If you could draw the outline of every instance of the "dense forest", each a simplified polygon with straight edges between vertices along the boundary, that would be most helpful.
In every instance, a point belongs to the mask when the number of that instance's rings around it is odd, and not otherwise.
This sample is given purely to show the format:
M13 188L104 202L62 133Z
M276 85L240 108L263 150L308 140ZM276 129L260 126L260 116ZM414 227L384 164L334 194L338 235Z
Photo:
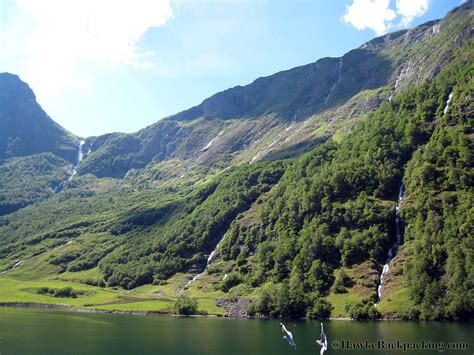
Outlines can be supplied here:
M283 165L276 163L271 164L260 164L249 167L240 168L230 173L219 181L205 186L200 190L187 197L187 201L175 207L181 211L175 211L170 221L162 226L150 230L146 238L141 235L131 239L123 246L115 250L102 260L99 265L109 285L120 285L125 288L132 288L145 283L164 281L173 274L195 263L201 264L205 263L204 253L209 253L228 228L234 218L240 213L244 211L264 192L277 182L283 172ZM124 233L123 228L142 228L150 223L155 225L157 218L156 214L169 213L174 207L167 204L162 210L155 210L151 214L141 213L130 218L118 233Z
M408 91L394 100L385 104L362 124L339 145L329 142L298 159L288 168L280 182L258 213L258 221L251 226L241 229L233 227L222 249L225 258L241 260L240 267L236 268L237 278L255 287L271 280L272 287L256 305L255 312L284 316L329 315L331 309L322 298L336 282L334 271L341 266L350 266L368 259L383 266L389 248L395 243L395 200L401 184L406 186L407 203L402 210L406 227L405 240L414 242L411 249L413 257L406 267L406 274L417 308L410 316L428 319L468 319L472 317L474 297L472 293L473 267L473 202L472 81L473 65L469 60L470 47L464 52L460 52L458 62L447 69L432 82ZM255 267L249 268L244 261L252 254L256 254L258 262ZM444 113L447 99L452 91L457 102ZM372 316L376 316L375 309L365 308Z

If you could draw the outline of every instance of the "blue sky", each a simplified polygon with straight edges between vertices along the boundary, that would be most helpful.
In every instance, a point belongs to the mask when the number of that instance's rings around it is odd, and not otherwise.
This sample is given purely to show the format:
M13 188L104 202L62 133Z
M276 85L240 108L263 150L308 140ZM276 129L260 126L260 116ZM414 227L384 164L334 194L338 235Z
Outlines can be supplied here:
M72 132L85 137L114 131L129 132L136 131L164 117L198 104L208 96L232 86L248 84L257 78L314 61L324 56L339 56L380 34L419 24L445 15L447 11L460 4L460 0L200 0L169 1L165 0L0 0L0 72L7 71L17 74L33 88L39 102L52 118Z

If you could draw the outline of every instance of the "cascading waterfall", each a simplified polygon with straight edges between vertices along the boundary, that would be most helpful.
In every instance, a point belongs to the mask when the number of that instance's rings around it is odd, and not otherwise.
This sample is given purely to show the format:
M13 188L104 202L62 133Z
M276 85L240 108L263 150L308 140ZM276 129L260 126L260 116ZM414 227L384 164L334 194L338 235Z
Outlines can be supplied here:
M1 272L0 273L1 274L3 274L10 270L11 270L22 264L25 260L21 260L17 261L11 266L5 270Z
M118 181L117 188L121 188L123 185L126 178L132 173L132 169L128 170L127 171L121 179L118 179Z
M57 193L60 192L64 189L68 182L70 182L77 173L77 171L84 156L83 150L83 146L85 142L86 141L82 140L78 142L78 147L77 162L75 166L73 166L72 172L68 179L62 182L53 189L53 193ZM91 145L87 154L89 154L92 148L92 145Z
M77 171L82 160L84 155L83 152L83 146L85 143L85 141L81 140L78 145L78 151L77 162L73 169L72 173L68 180L70 182L77 173Z
M87 150L86 156L88 156L92 151L93 146L93 142L92 142L89 147L88 152Z
M402 71L400 71L396 79L394 87L394 91L392 93L389 97L388 101L390 102L392 99L400 82L401 82L401 79Z
M6 272L11 270L19 266L29 259L21 259L16 261L15 262L15 263L0 273L0 275L3 274L7 273ZM52 246L45 249L45 250L41 252L43 254L55 248L55 246ZM74 242L71 240L65 244L63 245L68 245ZM82 236L82 233L81 234Z
M326 105L331 95L337 86L341 81L342 77L342 70L343 60L341 55L339 62L338 73L338 79L336 83L331 87L330 91L327 96L324 102L324 105Z
M219 247L221 245L225 238L226 234L224 234L224 235L221 239L217 244L214 249L210 254L207 259L207 262L205 267L203 271L195 276L189 281L188 282L185 287L189 286L190 285L200 277L207 272L208 268L209 268L213 258Z
M203 147L200 151L203 154L200 154L196 160L197 161L201 161L211 147L213 147L219 139L224 133L225 129L223 129ZM185 174L183 173L180 178L184 178Z
M209 149L215 142L219 137L223 135L224 131L225 130L221 130L216 137L214 137L211 141L210 140L207 144L202 150L201 148L201 151L205 151Z
M384 284L384 277L390 269L390 264L397 250L402 242L402 231L401 226L400 211L401 205L403 201L403 194L404 192L403 187L403 183L400 187L398 197L398 202L396 208L395 226L396 228L396 241L393 246L389 250L387 256L386 262L381 273L380 278L379 285L377 291L378 300L376 305L381 301L382 297L382 292Z
M446 105L443 111L443 115L447 115L446 114L449 108L449 106L452 100L453 94L453 93L452 91L449 95L448 99L446 103Z

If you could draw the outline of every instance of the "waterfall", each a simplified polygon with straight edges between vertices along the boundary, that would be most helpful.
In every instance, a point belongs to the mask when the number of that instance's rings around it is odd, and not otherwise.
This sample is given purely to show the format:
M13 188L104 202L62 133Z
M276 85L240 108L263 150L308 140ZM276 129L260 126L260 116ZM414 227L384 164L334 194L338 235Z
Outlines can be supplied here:
M77 162L73 169L72 173L68 180L69 181L71 181L76 174L84 155L83 152L83 146L85 143L85 141L81 140L78 145L78 149Z
M206 146L202 149L201 150L201 151L205 151L209 149L215 142L219 137L223 135L224 131L225 130L221 130L218 134L218 135L214 137L211 141L208 142Z
M21 260L17 262L12 266L12 269L20 265L25 261L23 260Z
M88 152L87 150L86 156L87 156L92 152L93 142L92 142L89 147Z
M336 83L331 87L330 91L327 96L324 102L324 105L326 105L331 95L337 86L341 81L342 75L342 64L343 64L342 60L343 60L341 55L339 62L338 73L338 79Z
M389 250L387 256L386 261L381 274L379 284L377 291L378 300L375 306L381 301L382 297L382 292L385 280L384 281L384 277L390 269L390 264L397 250L402 242L402 231L401 226L400 211L401 205L403 201L403 194L404 192L403 187L403 183L400 187L398 197L398 202L396 208L395 226L396 228L396 240L393 246Z
M451 103L453 95L453 93L452 91L449 95L448 99L446 103L446 105L443 111L443 115L447 115L446 114L449 108L449 104Z
M10 270L11 270L17 267L22 264L25 260L18 260L20 261L16 261L13 265L9 267L5 270L1 272L0 273L1 274L3 274Z
M62 191L64 189L68 182L70 182L76 174L84 155L83 150L83 146L85 142L86 141L82 140L78 142L78 149L77 160L76 165L73 166L71 174L68 179L64 181L59 184L53 189L52 190L53 193L57 193ZM92 146L93 145L91 145L87 154L91 153Z
M392 99L400 82L401 82L401 76L403 71L400 71L396 79L394 87L394 91L389 97L388 101L390 102Z
M190 285L200 277L207 272L208 268L209 268L213 258L219 247L221 245L225 238L226 234L224 234L224 235L221 239L217 244L214 249L210 254L207 259L207 262L205 267L203 271L200 273L196 275L190 280L188 282L185 287L189 286Z

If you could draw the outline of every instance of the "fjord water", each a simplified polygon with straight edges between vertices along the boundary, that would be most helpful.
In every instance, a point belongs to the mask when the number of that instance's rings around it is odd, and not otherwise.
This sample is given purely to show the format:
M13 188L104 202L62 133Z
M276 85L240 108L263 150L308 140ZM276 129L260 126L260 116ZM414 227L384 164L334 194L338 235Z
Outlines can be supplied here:
M297 345L296 350L290 347L282 338L278 320L245 320L214 318L179 318L173 317L72 313L48 310L9 308L0 307L0 354L171 354L319 354L320 347L314 342L319 336L320 326L318 321L285 321L288 329L292 332ZM324 328L327 335L329 348L325 354L398 354L402 351L359 351L335 350L332 345L335 340L368 341L399 341L470 342L474 333L474 325L462 323L418 322L358 322L342 321L324 321ZM446 351L447 354L472 354L473 345L471 342L469 351ZM436 351L420 351L421 354L440 353Z

